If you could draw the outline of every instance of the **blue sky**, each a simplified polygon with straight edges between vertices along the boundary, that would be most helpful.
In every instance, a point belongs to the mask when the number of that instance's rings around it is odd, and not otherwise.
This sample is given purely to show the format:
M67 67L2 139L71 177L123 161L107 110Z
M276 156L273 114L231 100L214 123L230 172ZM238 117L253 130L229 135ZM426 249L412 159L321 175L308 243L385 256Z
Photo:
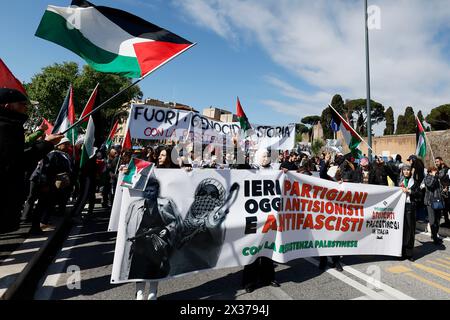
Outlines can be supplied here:
M299 121L303 116L319 114L335 93L341 93L344 99L365 97L363 0L338 1L268 0L115 0L95 0L95 4L115 7L128 11L199 44L142 81L141 86L145 97L188 104L200 110L211 105L235 111L236 96L239 96L245 111L252 122L264 124L282 124ZM449 51L450 7L445 0L404 0L392 1L386 0L368 1L380 9L381 29L371 31L372 98L395 109L395 118L408 104L427 115L432 108L450 101L450 56ZM68 6L70 0L17 0L9 3L7 10L0 11L0 33L3 43L0 49L0 56L20 80L27 81L43 67L56 62L73 61L84 64L82 60L68 50L33 36L47 5ZM384 130L384 125L376 129L376 134Z

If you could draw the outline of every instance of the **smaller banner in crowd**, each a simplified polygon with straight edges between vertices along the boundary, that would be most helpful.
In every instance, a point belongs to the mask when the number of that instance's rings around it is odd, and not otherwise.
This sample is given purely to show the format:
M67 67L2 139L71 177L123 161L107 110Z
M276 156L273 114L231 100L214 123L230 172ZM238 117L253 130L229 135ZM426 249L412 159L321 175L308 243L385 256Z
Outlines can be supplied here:
M240 135L241 125L239 122L226 123L212 120L206 117L194 112L165 108L161 108L143 105L132 105L130 116L129 128L132 138L148 140L162 140L169 139L173 140L190 141L194 140L209 144L217 142L222 145L225 138L230 144L232 137ZM294 148L295 136L295 124L291 124L282 126L265 126L252 124L253 131L249 131L248 141L250 149L269 148L279 150L290 150Z
M177 169L155 169L143 191L123 188L111 283L118 283L166 278L203 270L243 266L255 261L256 257L264 256L281 263L300 258L316 256L355 255L378 255L401 256L405 195L400 188L371 185L364 185L363 191L360 184L344 183L340 184L322 179L291 172L285 173L273 170L232 170L228 171L196 170L189 172Z

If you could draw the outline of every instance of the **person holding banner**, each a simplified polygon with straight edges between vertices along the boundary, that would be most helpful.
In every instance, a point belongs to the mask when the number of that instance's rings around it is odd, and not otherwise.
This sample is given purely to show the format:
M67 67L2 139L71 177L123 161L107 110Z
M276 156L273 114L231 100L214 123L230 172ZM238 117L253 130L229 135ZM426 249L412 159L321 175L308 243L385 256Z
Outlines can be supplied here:
M407 158L407 162L411 165L412 173L413 178L415 182L419 184L423 184L425 176L425 166L422 160L415 155L411 155ZM416 199L416 209L420 220L426 220L428 215L426 205L424 204L424 200L426 189L424 185L421 189L421 193L420 197Z
M265 286L270 285L274 287L280 287L280 285L275 279L275 266L273 262L270 258L264 257L258 257L254 262L250 264L245 266L243 272L242 284L246 292L249 293L253 292L256 288L258 284ZM272 169L271 164L269 153L268 149L258 149L255 154L255 167L260 170L268 170Z
M406 195L406 199L404 217L403 239L402 254L402 260L407 259L414 262L413 253L415 239L416 217L416 199L421 196L420 185L414 181L414 178L412 177L411 166L405 163L402 167L402 177L398 184Z

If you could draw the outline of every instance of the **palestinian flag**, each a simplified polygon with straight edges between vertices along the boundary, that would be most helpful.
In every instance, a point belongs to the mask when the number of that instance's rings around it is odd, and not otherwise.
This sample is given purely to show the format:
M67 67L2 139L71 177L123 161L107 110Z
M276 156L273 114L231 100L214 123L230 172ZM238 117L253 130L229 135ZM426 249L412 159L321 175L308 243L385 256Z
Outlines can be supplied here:
M65 99L62 105L56 120L53 128L52 133L55 134L66 131L71 125L75 123L75 110L73 102L73 89L71 85ZM76 127L66 133L66 137L71 141L74 142L77 140Z
M128 128L122 144L122 149L124 150L128 150L132 148L132 143L131 136L129 128Z
M144 190L146 185L147 179L151 172L151 169L155 166L151 163L137 158L132 158L128 166L128 173L124 177L121 186L126 187L131 189Z
M241 105L239 98L237 98L237 109L236 114L240 123L241 131L241 132L243 131L245 135L247 131L252 128L246 115Z
M425 131L421 122L416 115L417 128L416 129L416 155L424 159L426 155L426 146Z
M138 78L147 75L194 45L194 44L183 38L127 12L109 7L96 6L87 1L77 0L69 7L48 6L36 32L36 36L55 43L62 46L78 55L97 71L104 72L117 73L130 78Z
M41 125L46 124L48 128L45 132L46 135L48 135L52 133L54 127L47 119L43 118L43 121Z
M87 164L88 160L95 156L96 148L95 146L94 148L95 138L95 126L94 121L92 116L90 116L88 122L87 129L85 134L84 143L82 149L80 164L80 167L82 168Z
M94 108L95 104L96 105L98 93L98 88L99 84L98 83L91 95L80 117L80 119L81 119L91 112ZM82 121L82 122L81 126L85 129L90 118L89 117Z
M118 120L117 120L111 130L105 143L107 149L110 149L113 143L113 140L118 130L118 124L119 124Z
M343 135L345 140L348 145L353 157L358 158L362 157L362 153L358 146L361 144L362 140L355 130L354 130L335 109L330 106L332 118L331 122L331 126L334 131L341 131Z
M16 102L28 100L26 91L22 84L12 73L0 58L0 94L4 94L6 99L10 100L15 100Z

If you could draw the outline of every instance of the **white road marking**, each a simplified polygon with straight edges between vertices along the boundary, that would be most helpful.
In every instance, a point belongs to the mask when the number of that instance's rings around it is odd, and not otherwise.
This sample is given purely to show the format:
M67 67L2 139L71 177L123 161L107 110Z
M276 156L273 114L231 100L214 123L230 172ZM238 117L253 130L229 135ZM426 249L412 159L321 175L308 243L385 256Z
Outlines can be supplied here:
M386 292L387 293L391 296L399 300L415 300L415 299L403 293L398 290L391 287L375 279L374 278L355 269L342 263L341 263L343 267L344 270L368 283L372 284L375 287Z
M20 250L17 250L11 253L9 256L14 256L16 255L29 253L36 252L40 250L40 247L38 247L36 248Z
M333 269L327 269L326 272L332 275L343 282L351 286L361 292L365 295L369 297L373 300L387 300L387 298L379 293L375 291L348 277L340 272ZM311 258L305 258L305 260L318 267L319 266L319 262L315 259Z
M370 300L370 297L364 296L363 296L356 298L350 300Z
M75 245L67 247L65 247L60 251L69 251L75 248L80 248L95 247L99 245L106 244L115 244L115 240L111 240L113 241L107 241L103 242L95 241L79 245ZM72 239L69 241L75 241L80 239Z
M48 269L45 276L40 280L38 288L39 288L34 295L34 299L39 300L50 300L53 292L57 286L57 284L64 271L66 266L66 262L70 259L70 250L61 250L55 260ZM82 231L82 226L76 226L71 229L72 235L78 234ZM66 240L63 245L63 248L67 246L73 247L77 240ZM56 263L57 260L63 260L63 263Z

